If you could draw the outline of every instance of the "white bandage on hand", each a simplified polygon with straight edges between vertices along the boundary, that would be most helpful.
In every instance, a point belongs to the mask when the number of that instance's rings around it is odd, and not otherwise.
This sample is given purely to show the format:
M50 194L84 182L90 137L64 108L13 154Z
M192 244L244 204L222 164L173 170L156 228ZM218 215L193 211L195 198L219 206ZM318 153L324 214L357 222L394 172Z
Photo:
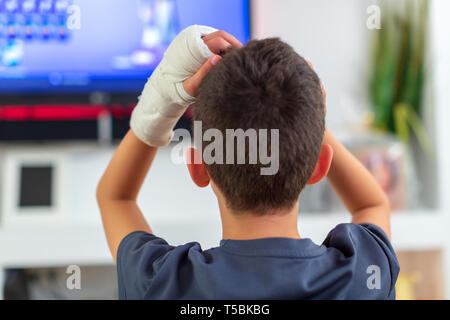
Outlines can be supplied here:
M189 95L184 89L182 82L196 73L200 68L213 54L202 40L202 37L216 31L214 28L203 26L193 25L183 30L172 42L165 53L161 62L147 82L145 86L139 101L132 113L130 124L131 128L137 137L147 144L156 147L168 145L173 135L173 128L188 106L194 103L195 98Z

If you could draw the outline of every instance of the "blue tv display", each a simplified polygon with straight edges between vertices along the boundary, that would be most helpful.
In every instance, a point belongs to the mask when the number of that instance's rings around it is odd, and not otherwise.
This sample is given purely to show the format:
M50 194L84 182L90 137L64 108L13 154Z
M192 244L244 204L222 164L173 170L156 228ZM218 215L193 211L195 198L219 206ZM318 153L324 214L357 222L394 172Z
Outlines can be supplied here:
M160 61L166 48L177 33L189 25L196 24L213 26L231 33L244 43L250 39L250 25L249 0L77 0L0 0L0 95L68 93L82 93L101 91L117 93L138 92L142 90L146 80Z

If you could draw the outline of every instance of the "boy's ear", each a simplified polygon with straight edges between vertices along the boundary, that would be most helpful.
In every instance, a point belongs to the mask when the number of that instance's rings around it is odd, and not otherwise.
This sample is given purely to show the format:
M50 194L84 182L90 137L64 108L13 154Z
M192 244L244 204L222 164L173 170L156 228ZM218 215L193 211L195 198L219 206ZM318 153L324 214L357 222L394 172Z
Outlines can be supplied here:
M198 186L202 188L208 186L210 182L210 178L208 174L205 166L203 162L200 150L193 148L188 148L186 151L186 161L188 170L192 180Z
M328 144L323 144L322 147L316 166L307 184L310 185L318 183L321 180L327 175L331 165L333 155L333 151L332 147Z

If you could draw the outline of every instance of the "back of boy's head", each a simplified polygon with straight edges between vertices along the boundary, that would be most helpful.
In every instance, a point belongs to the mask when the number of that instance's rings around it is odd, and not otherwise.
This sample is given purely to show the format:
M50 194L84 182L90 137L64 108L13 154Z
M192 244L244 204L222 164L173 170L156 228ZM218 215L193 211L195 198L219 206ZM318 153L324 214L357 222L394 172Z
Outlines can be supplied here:
M222 60L204 79L200 88L194 110L194 120L202 122L202 131L212 128L220 130L225 138L225 129L268 129L267 148L270 153L270 129L279 129L279 169L275 175L261 175L260 168L264 167L259 160L257 164L248 164L248 140L246 151L246 164L206 164L206 168L211 178L224 196L228 207L236 213L246 211L261 215L292 209L301 191L307 183L313 172L320 153L324 131L324 103L319 79L308 63L295 52L292 47L276 38L262 40L253 40L241 49L233 48L226 52ZM224 142L223 154L225 159L226 150Z

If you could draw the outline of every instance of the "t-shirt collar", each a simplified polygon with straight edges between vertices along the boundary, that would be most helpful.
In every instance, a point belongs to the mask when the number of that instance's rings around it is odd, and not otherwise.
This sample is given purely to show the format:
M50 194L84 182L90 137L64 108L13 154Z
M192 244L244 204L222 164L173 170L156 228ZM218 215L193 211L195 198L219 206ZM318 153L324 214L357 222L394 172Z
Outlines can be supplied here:
M299 239L287 238L262 238L260 239L242 240L224 239L220 241L220 248L228 252L236 254L256 256L266 256L289 257L308 258L318 256L324 253L327 249L323 246L316 245L310 238Z

